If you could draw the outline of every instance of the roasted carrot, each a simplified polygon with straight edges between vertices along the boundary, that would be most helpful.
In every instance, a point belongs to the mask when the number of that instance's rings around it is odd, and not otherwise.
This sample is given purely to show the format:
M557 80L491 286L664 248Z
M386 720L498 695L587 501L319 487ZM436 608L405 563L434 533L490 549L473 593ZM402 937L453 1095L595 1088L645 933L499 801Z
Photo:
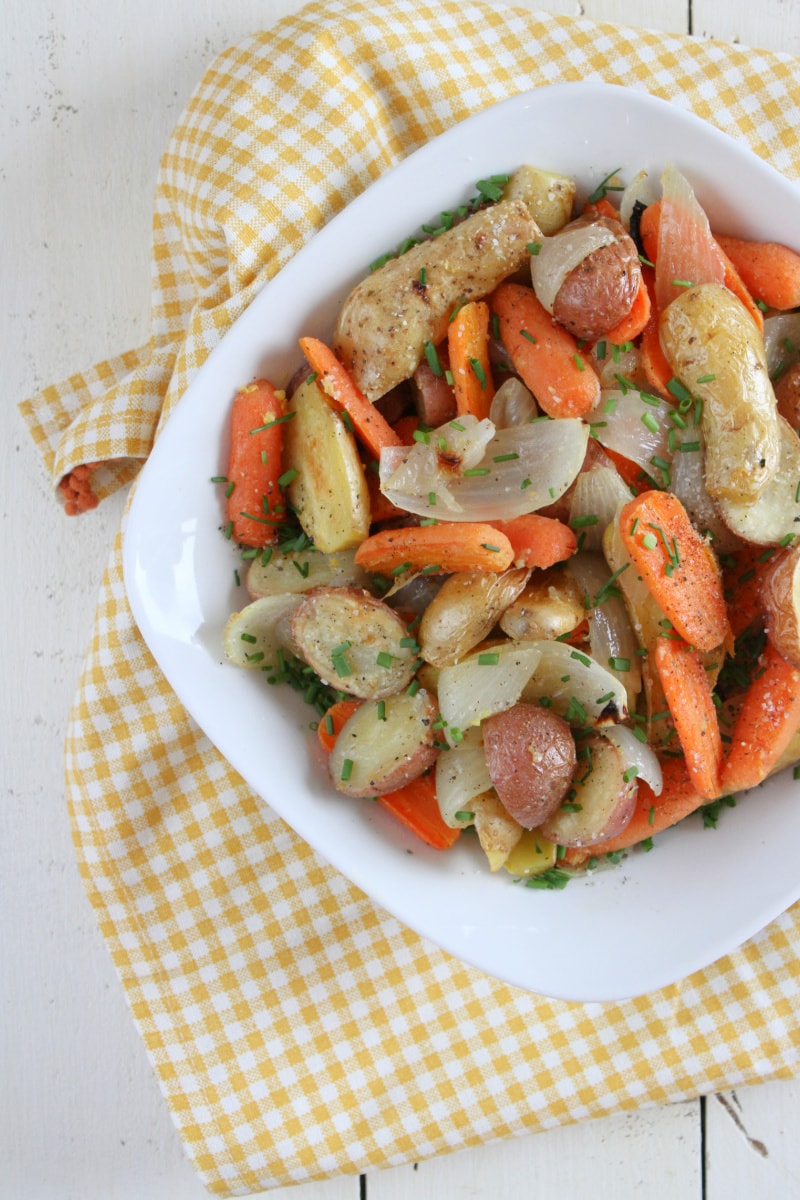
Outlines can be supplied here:
M599 400L601 383L588 358L579 349L575 338L564 328L558 325L537 299L532 289L515 283L504 282L492 294L488 303L499 321L501 339L512 360L514 367L546 413L553 417L581 417L592 409Z
M582 866L592 857L620 851L641 843L679 822L696 811L709 801L695 789L684 758L664 758L661 763L663 779L663 789L658 797L644 781L639 780L636 805L632 819L622 833L594 847L567 850L564 861L567 865Z
M731 557L725 556L723 568L723 588L728 605L729 619L734 638L738 637L750 627L763 621L760 592L762 578L771 557L766 554L763 546L745 545Z
M234 399L231 417L231 445L228 470L227 505L231 534L233 540L250 547L264 547L277 539L277 527L285 520L283 499L280 485L283 435L284 393L277 392L267 380L259 380L242 388Z
M355 556L355 563L368 572L389 575L402 573L406 570L421 570L429 573L480 570L500 572L506 570L515 558L509 539L488 523L469 523L441 522L435 525L406 527L381 531L370 536L359 546Z
M666 397L670 396L668 385L674 374L661 346L658 325L658 312L652 312L651 317L641 334L639 347L641 362L650 389Z
M735 295L746 308L759 331L763 331L764 319L762 312L756 303L749 289L742 278L734 263L724 250L717 239L717 243L724 266L724 286Z
M431 772L420 776L401 788L377 798L379 803L424 842L435 849L449 849L459 837L461 830L447 826L441 816L436 796L435 774Z
M785 310L800 306L800 254L786 246L772 242L759 242L720 235L717 240L721 248L734 265L738 274L753 297L773 308Z
M473 414L479 419L487 418L494 390L488 351L489 319L489 306L483 301L464 303L449 323L447 341L450 366L458 414Z
M582 212L582 216L597 217L605 217L613 220L620 221L620 216L619 212L606 197L602 197L596 201L586 203Z
M723 765L721 781L723 791L727 793L748 789L762 782L774 768L800 725L800 671L793 667L767 642L759 663L759 669L749 686L734 724L729 752Z
M661 212L662 205L660 199L647 206L641 213L639 225L639 235L644 255L651 263L655 264L658 256L658 243Z
M652 309L650 294L644 280L640 280L639 286L631 308L626 316L612 329L604 335L606 340L614 345L622 345L637 338L644 330L650 318Z
M725 602L719 564L711 547L695 530L681 501L673 493L652 490L639 495L624 506L619 516L621 536L634 565L677 633L691 645L702 650L711 650L732 640Z
M372 526L381 525L391 521L407 520L408 516L407 512L395 506L381 490L379 478L377 474L371 470L365 470L365 476L370 502L370 518Z
M383 447L402 445L402 441L371 402L366 398L351 378L346 369L327 345L318 339L304 336L300 341L300 346L313 371L317 373L317 383L338 409L345 409L352 421L356 435L374 457L378 458Z
M490 525L507 537L511 545L516 566L545 569L572 556L577 548L577 535L562 521L535 512L505 521L490 521Z
M720 729L709 680L699 655L680 639L659 638L655 650L655 664L677 734L683 751L692 785L700 795L709 800L719 796L723 751Z
M635 495L653 488L653 483L639 464L619 453L609 448L604 448L606 454L616 468L624 482Z
M326 711L319 724L317 731L319 741L325 752L330 753L343 726L361 705L361 700L341 700L336 702Z

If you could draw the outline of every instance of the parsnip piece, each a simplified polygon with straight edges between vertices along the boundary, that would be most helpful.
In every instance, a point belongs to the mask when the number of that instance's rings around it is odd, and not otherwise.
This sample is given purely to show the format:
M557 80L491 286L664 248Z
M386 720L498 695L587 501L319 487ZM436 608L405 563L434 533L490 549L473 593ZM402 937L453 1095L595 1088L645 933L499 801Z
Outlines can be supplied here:
M223 648L226 658L235 665L246 668L259 669L268 664L274 664L278 651L293 648L290 630L291 616L300 599L298 595L285 593L256 599L242 610L230 616L223 630Z
M297 472L287 489L288 497L306 533L321 552L332 553L357 545L368 535L370 523L370 506L368 488L354 439L315 383L306 381L298 387L288 404L288 411L295 414L284 426L284 470Z
M436 713L432 698L421 688L413 697L406 692L386 698L380 708L377 701L364 702L342 727L329 757L330 778L338 790L355 797L368 797L390 793L410 782L434 763L439 752L433 745L435 735L432 728Z
M741 302L723 286L711 283L692 286L667 305L660 319L659 330L662 347L675 375L691 395L702 399L702 422L706 451L705 467L707 492L716 500L747 504L757 500L777 473L780 453L777 404L770 380L761 335Z
M509 200L523 200L544 235L552 235L564 226L571 218L576 192L576 185L573 179L526 164L514 171L504 189L504 199Z
M541 234L526 205L520 200L503 200L487 209L481 210L436 238L419 244L376 270L350 293L341 309L332 346L363 393L374 402L397 384L411 377L422 359L426 342L437 344L446 336L449 318L460 299L476 300L489 294L501 281L515 272L528 259L527 245ZM420 269L425 268L425 284L420 283Z
M416 659L413 646L401 644L407 633L405 623L389 606L359 588L320 587L303 596L292 615L291 635L298 653L324 681L363 699L379 699L388 697L408 686L413 676Z

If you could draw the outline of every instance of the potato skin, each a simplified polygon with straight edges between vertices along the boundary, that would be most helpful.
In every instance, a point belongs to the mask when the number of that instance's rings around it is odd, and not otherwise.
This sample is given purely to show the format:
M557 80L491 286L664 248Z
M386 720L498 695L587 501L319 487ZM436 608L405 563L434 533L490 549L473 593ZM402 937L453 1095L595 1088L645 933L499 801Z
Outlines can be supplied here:
M522 200L504 201L471 216L433 240L423 242L376 270L350 293L341 310L333 338L333 348L367 398L374 402L397 384L411 377L423 358L425 342L440 343L446 335L449 317L461 297L473 301L489 294L504 279L515 272L528 258L527 246L541 234ZM420 269L425 267L426 283L420 284Z
M439 667L455 663L476 646L491 630L505 609L516 600L529 578L530 571L524 568L514 568L500 574L483 571L461 572L449 576L423 614L419 629L419 639L422 657L430 664Z
M490 776L500 799L509 814L525 829L536 828L558 807L571 785L577 762L575 745L569 725L564 719L551 711L532 704L518 703L510 709L492 716L483 722L485 753Z
M793 666L800 669L800 545L775 557L766 569L762 578L760 590L762 608L764 613L767 636L779 653Z
M780 452L779 421L775 396L770 380L761 335L741 302L724 286L711 283L692 286L667 305L660 317L659 330L662 349L677 379L703 402L702 426L705 442L706 491L715 499L748 504L758 499L778 471Z
M594 341L615 327L629 313L642 279L636 245L619 223L609 218L595 218L579 218L563 228L558 236L569 236L569 232L590 224L603 226L616 236L612 243L594 250L566 276L556 296L553 309L553 317L577 338Z

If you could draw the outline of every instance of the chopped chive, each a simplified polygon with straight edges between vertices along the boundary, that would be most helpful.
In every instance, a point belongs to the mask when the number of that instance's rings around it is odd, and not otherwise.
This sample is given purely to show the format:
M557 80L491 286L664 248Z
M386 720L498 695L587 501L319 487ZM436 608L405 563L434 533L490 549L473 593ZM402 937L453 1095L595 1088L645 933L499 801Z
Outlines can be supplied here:
M519 334L524 338L532 344L536 345L536 340L528 331L524 329L520 329Z
M443 374L443 369L441 365L435 345L430 340L424 343L424 349L425 357L430 368L434 375L441 377Z
M626 672L630 670L631 664L630 658L626 657L619 657L613 656L608 659L608 666L613 670L621 672Z
M486 374L482 365L479 359L472 357L468 360L471 368L482 389L485 389L487 382Z
M483 652L478 655L478 665L499 665L499 652Z
M391 668L394 662L394 657L390 654L384 651L380 651L376 657L376 664L384 668Z
M638 774L638 768L635 766L630 766L623 774L623 780L627 783L632 781Z
M459 810L454 813L454 818L460 822L465 823L474 820L475 812L464 810Z
M377 704L377 719L382 721L386 721L386 711L385 700L380 700Z
M285 488L300 474L296 468L291 468L278 477L278 483L281 488Z
M348 758L343 761L340 779L345 782L350 779L354 765L354 761Z
M468 469L462 472L462 477L475 477L484 476L490 474L490 469L488 468L477 467Z
M650 432L654 433L658 433L659 429L658 423L655 417L649 412L644 412L641 417L641 421Z
M528 253L532 256L538 256L541 250L542 246L542 242L535 241L527 244L527 249Z
M210 482L217 484L218 483L228 483L228 480L226 476L215 476L210 478Z
M493 462L499 463L502 462L515 460L519 458L519 454L515 452L509 452L509 453L498 455L493 457Z

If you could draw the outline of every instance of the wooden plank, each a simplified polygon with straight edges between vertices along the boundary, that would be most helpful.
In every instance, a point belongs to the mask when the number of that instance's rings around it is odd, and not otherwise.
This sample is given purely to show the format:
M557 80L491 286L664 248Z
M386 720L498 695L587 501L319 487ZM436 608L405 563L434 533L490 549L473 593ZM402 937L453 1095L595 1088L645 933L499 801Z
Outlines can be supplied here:
M642 1195L651 1200L689 1200L702 1195L700 1129L695 1101L664 1108L646 1109L636 1113L615 1115L498 1144L494 1144L418 1164L370 1174L367 1181L367 1200L439 1200L442 1196L468 1195L473 1200L494 1200L498 1197L586 1194L624 1198Z
M694 0L691 6L693 17L693 32L698 36L739 43L746 46L784 51L793 54L800 54L800 5L797 0L761 0L756 4L732 3L728 0Z
M539 3L535 0L523 0L523 6L535 11L552 13L641 28L683 33L687 31L687 0L581 0L559 0L549 3Z
M800 1080L771 1082L760 1086L740 1089L709 1098L706 1104L705 1150L706 1200L751 1200L755 1197L795 1196L800 1194L800 1142L796 1135L800 1120Z

